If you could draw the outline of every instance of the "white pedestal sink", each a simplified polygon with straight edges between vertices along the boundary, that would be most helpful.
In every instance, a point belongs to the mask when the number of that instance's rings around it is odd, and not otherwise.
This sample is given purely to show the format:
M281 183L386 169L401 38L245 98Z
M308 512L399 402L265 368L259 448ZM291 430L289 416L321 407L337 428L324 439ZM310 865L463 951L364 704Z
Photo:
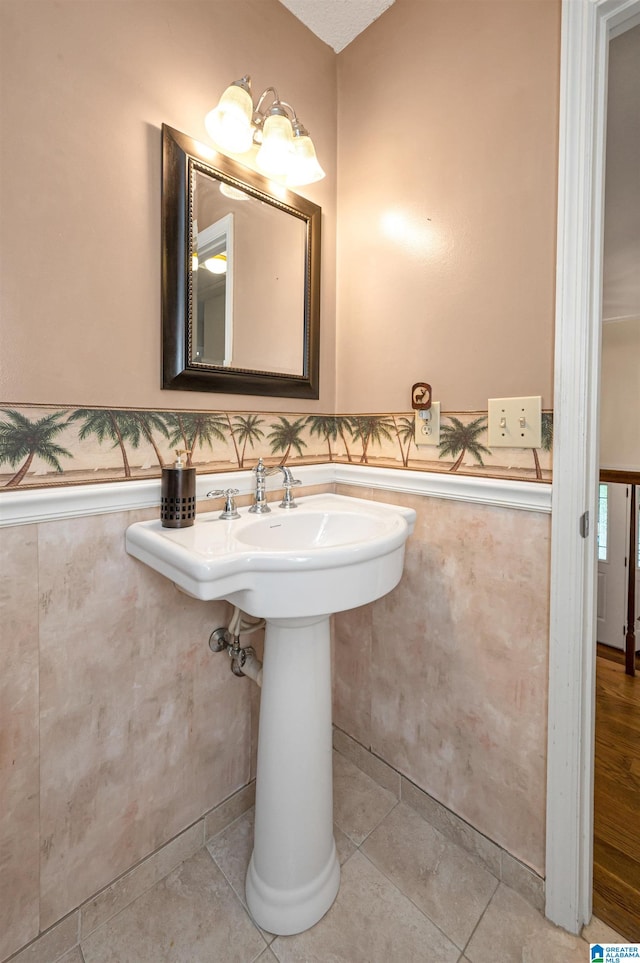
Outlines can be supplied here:
M338 891L340 875L333 834L330 638L330 614L377 600L396 586L402 576L405 543L415 521L415 511L389 504L333 494L299 497L295 511L273 507L270 514L256 516L241 508L239 520L220 520L218 513L199 514L193 528L163 529L159 520L134 524L126 532L127 551L176 583L186 593L200 599L227 599L250 615L267 618L259 730L254 849L246 879L247 904L256 922L265 930L283 936L303 931L319 920L330 907Z
M256 922L270 932L287 935L307 929L320 919L331 905L338 891L340 874L333 835L331 692L329 619L325 616L308 619L272 620L267 621L260 715L256 793L254 849L246 879L247 903Z

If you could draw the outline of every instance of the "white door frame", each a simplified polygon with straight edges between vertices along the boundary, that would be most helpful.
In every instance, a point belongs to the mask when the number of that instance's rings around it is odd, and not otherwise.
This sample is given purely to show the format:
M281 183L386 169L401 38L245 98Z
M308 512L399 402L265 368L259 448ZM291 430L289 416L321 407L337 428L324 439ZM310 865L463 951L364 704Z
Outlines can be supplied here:
M640 0L563 0L562 17L554 413L554 436L551 567L547 795L546 916L576 934L591 915L593 847L593 774L595 681L596 529L597 509L603 223L608 40L640 21ZM589 511L590 533L585 539L580 535L580 518Z

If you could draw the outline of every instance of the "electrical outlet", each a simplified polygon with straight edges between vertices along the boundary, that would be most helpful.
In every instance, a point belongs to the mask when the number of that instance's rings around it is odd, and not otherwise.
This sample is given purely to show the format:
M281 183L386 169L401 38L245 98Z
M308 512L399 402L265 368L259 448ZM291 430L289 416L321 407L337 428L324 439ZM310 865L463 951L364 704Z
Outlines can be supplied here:
M432 402L431 408L421 411L419 410L415 411L415 425L414 436L416 446L435 446L439 445L440 439L440 402Z
M488 448L506 447L515 448L541 448L541 395L532 397L493 399L488 399Z

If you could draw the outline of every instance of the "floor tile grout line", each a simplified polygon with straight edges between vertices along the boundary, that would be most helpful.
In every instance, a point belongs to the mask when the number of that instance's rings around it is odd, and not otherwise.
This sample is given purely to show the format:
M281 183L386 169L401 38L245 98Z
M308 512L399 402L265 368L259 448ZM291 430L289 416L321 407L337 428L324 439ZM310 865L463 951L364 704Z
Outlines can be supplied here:
M83 908L89 905L96 897L90 898L78 907L78 946L103 927L114 920L130 906L160 883L167 879L171 874L182 866L186 861L207 846L203 844L189 856L184 857L163 875L140 890L131 901L104 919L100 923L84 935L82 931L83 919ZM110 886L120 882L126 877L127 873L123 873L114 883L100 891L99 895L108 890ZM141 861L132 871L137 870L147 859L151 859L155 854ZM197 825L200 819L187 828L192 828Z
M388 876L386 872L382 869L370 858L366 852L362 851L362 856L369 862L371 866L385 878L395 890L412 904L445 938L454 948L464 955L464 950L454 940L451 936L450 936L431 918L427 912L423 909Z
M83 942L107 924L111 923L130 906L156 886L165 880L187 860L204 849L214 864L221 873L228 887L241 904L248 914L247 906L243 903L242 897L236 891L223 869L208 849L208 844L244 817L250 808L242 813L215 834L204 841L194 853L179 862L160 878L151 883L137 894L132 901L104 920L95 928L82 936L82 908L90 902L89 899L77 909L79 918L78 923L78 937L76 946L81 949ZM203 837L204 835L204 817L201 817L189 826L186 832L201 822L203 823ZM137 864L136 868L151 857L146 857ZM125 873L114 882L118 882L128 874ZM249 917L262 937L261 932L249 915ZM170 842L179 837L183 833L178 833Z
M381 827L385 819L395 810L402 800L397 798L396 803L383 818L368 834L357 848L365 859L386 879L394 889L408 900L431 924L435 926L456 949L460 949L457 944L453 941L423 909L415 903L413 899L396 884L380 866L379 867L362 847L374 832Z
M370 747L368 747L335 725L336 730L351 740L366 754L381 762L400 779L400 794L396 797L398 802L403 802L415 812L427 823L444 837L472 857L480 861L485 869L493 876L508 885L504 879L503 870L505 858L510 858L530 872L539 881L544 882L543 878L530 866L511 853L504 849L490 837L427 792L402 771L393 767ZM405 781L416 791L429 799L454 819L454 827L459 824L464 831L468 831L493 847L498 851L500 866L500 874L497 878L491 865L477 850L469 848L459 841L455 832L450 833L441 828L409 797L403 791ZM381 788L392 793L395 797L395 792L374 777L343 749L334 745L333 751L349 762ZM531 905L535 905L521 890L516 889Z
M222 875L225 883L233 896L240 905L244 913L249 920L255 930L263 940L265 946L261 948L257 956L249 963L254 963L264 951L265 947L269 948L271 944L266 940L262 930L253 918L245 901L236 890L220 865L205 845L204 848L213 863Z
M229 830L234 826L242 819L246 817L246 814L256 807L254 802L252 805L247 808L230 822L224 826L212 835L204 838L203 846L206 848L211 842Z
M362 851L361 847L376 829L380 827L384 821L397 806L400 801L397 797L394 805L376 824L364 838L360 844L356 844L336 821L335 826L347 837L354 847L353 851L349 854L341 865L341 870L356 852L360 852L370 865L386 879L393 888L397 892L411 903L456 949L460 949L456 943L405 893ZM210 851L206 843L205 848L210 858L222 874L225 882L242 907L254 927L263 939L266 947L270 949L274 956L280 960L274 948L274 944L277 938L277 933L271 942L266 941L262 931L249 912L245 899L238 893L233 884L216 858ZM237 821L246 816L246 812L228 825L233 826ZM230 827L226 827L215 836L210 838L211 841ZM264 952L263 948L259 955Z
M269 945L260 928L251 916L248 908L222 869L208 849L205 843L194 855L204 850L223 877L224 882L234 899L239 903L242 910L256 932L263 939L264 945L250 963L254 963ZM153 885L136 896L136 898L107 920L94 929L86 938L91 936L104 926L112 922L132 905L148 893L152 889L167 878L179 866L176 866L161 879L156 881ZM79 940L76 946L80 953L82 959L82 963L86 963L82 946L83 941ZM60 959L66 954L63 953ZM68 948L65 953L69 952Z
M246 895L244 898L236 889L232 881L227 874L216 858L210 851L207 844L205 844L204 848L212 861L223 877L233 894L240 902L245 910L248 912L248 908L246 902Z
M247 907L243 904L241 900L238 900L245 914L254 928L256 932L264 942L264 945L250 963L254 963L264 952L265 948L269 948L270 944L266 940L260 928L251 915ZM234 896L236 895L234 891Z
M497 884L492 894L471 933L462 951L462 955L465 956L468 948L473 937L494 899L501 885L506 885L498 878ZM473 963L473 961L469 962Z
M78 915L78 937L76 945L80 946L81 942L93 934L103 926L117 917L141 896L146 894L158 883L165 879L186 861L206 846L206 842L202 842L198 848L189 856L184 857L162 876L144 888L127 904L97 925L94 929L84 934L82 933L84 911L91 904L113 887L123 882L128 875L136 872L149 862L157 857L170 845L202 822L202 834L204 838L204 829L205 817L201 816L183 830L176 834L160 847L150 854L142 858L133 865L76 907Z
M350 836L348 832L341 827L336 820L335 824L346 837L359 849L373 833L381 826L384 821L397 806L401 800L397 800L394 804L371 829L367 833L363 838L359 844Z
M362 842L358 848L371 864L436 927L456 948L460 950L463 957L467 946L496 893L498 888L503 881L499 878L485 865L483 868L486 873L495 880L495 886L487 903L479 917L463 947L459 946L419 905L392 880L382 868L376 864L366 851L361 848L376 829L380 828L385 819L403 801L399 799L397 803L368 835ZM466 853L466 850L457 843L449 839L427 820L424 821L447 842Z

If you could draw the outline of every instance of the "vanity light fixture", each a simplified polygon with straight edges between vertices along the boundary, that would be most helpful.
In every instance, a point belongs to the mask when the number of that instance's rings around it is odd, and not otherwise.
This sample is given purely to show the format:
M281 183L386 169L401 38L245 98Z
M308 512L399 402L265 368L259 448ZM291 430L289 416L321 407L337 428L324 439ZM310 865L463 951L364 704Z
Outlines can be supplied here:
M326 176L317 159L314 145L307 131L299 120L293 107L280 99L274 86L264 89L254 108L250 76L246 75L239 80L233 82L223 93L218 104L205 118L205 126L214 143L224 151L235 154L245 154L256 146L255 165L266 176L283 179L287 187L295 187L313 183Z
M227 270L227 256L225 251L224 253L217 254L205 260L203 266L205 268L211 273L217 275L226 274Z

